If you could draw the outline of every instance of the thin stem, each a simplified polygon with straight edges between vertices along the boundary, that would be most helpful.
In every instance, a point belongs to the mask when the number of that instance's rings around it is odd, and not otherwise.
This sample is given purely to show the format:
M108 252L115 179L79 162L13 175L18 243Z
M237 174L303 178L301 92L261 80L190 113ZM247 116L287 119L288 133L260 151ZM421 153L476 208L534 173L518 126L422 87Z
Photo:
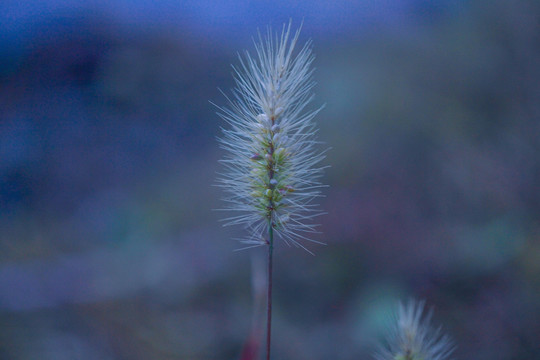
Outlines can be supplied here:
M268 288L267 297L267 336L266 340L267 344L266 349L266 360L270 360L271 333L271 327L272 305L272 270L273 248L273 230L271 217L270 216L268 227L269 240L268 257L268 275L267 290Z

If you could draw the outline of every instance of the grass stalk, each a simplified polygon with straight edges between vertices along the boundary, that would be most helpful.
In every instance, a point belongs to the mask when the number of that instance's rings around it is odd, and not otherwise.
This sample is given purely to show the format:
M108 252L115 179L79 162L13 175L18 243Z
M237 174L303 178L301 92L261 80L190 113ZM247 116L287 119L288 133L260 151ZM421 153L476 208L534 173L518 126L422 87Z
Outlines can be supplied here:
M270 360L271 338L271 330L272 308L272 283L273 261L273 229L272 224L270 218L268 228L269 243L268 252L268 270L267 293L267 325L266 348L266 360Z

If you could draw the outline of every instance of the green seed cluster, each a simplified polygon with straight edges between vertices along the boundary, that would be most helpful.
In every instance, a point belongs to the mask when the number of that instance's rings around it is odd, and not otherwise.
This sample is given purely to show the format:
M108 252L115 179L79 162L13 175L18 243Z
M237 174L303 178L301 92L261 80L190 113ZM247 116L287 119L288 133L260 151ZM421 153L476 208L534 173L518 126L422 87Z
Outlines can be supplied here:
M254 139L254 147L258 151L250 156L253 161L252 178L252 184L253 190L251 194L255 203L256 208L268 219L272 219L274 214L285 206L283 200L286 195L294 190L292 187L286 184L289 175L288 162L289 154L286 149L287 136L281 133L279 122L279 108L274 114L269 117L265 114L258 115L255 124L256 129Z

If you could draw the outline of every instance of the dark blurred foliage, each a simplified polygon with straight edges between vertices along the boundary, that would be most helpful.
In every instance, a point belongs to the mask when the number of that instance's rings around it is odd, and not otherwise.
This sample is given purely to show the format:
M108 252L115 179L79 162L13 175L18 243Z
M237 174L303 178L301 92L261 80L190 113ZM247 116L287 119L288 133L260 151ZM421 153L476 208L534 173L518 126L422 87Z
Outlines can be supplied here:
M220 191L213 186L221 153L214 139L223 125L209 101L225 104L217 88L228 89L233 85L229 63L236 63L236 52L252 48L250 40L258 25L228 13L222 32L215 21L207 24L214 32L203 32L205 17L175 24L143 21L144 11L131 21L117 21L113 13L70 11L68 6L57 11L30 13L15 31L7 25L16 9L5 13L0 55L0 359L227 359L248 358L260 339L261 310L264 306L264 249L233 252L241 246L233 241L242 231L220 227ZM434 320L456 341L456 359L540 359L540 10L538 1L409 1L396 8L388 4L357 7L338 1L328 18L316 14L307 2L295 6L294 26L304 18L303 39L313 38L316 56L317 104L327 103L318 120L321 138L330 148L326 181L330 186L321 205L329 213L321 218L321 239L328 246L310 246L316 256L279 244L275 255L274 357L285 359L367 359L384 332L397 301L413 297L423 299L436 310ZM273 25L289 21L285 9L272 18ZM119 1L117 11L129 4ZM369 19L359 15L369 10Z

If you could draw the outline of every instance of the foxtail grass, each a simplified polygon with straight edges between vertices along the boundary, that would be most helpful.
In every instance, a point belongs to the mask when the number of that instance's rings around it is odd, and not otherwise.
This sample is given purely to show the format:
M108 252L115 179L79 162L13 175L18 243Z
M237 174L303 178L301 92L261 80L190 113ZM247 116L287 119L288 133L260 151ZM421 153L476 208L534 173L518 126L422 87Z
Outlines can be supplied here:
M267 360L270 356L272 305L272 274L274 242L279 239L287 244L302 248L309 252L306 242L319 242L311 238L318 231L313 219L323 214L316 202L324 186L320 181L324 167L320 164L325 155L320 150L314 118L321 108L310 110L314 86L312 65L314 58L310 40L298 49L299 29L293 34L290 23L279 33L275 33L269 28L264 36L259 33L258 38L254 40L255 52L239 55L239 66L232 66L236 85L230 96L224 94L228 102L228 106L218 106L220 116L227 124L219 141L226 154L221 161L225 169L220 175L218 182L225 192L225 210L232 212L231 216L224 219L225 225L240 225L246 229L246 236L240 240L248 247L268 246L267 325Z
M424 313L424 302L411 300L405 305L400 303L395 315L393 325L389 333L384 346L381 346L375 355L375 360L448 360L453 352L454 348L448 336L443 334L440 327L435 327L431 324L432 310Z

